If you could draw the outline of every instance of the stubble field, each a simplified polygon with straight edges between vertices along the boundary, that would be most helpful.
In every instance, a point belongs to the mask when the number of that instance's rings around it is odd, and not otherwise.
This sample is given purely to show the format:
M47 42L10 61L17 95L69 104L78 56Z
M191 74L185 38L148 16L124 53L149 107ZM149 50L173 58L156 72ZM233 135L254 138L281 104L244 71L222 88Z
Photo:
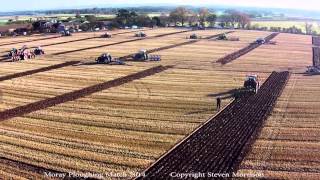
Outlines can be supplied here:
M147 39L127 42L138 38L133 37L134 33L127 30L113 31L114 37L110 39L95 38L103 33L79 33L72 36L7 45L7 39L0 40L0 52L4 54L13 47L30 46L43 46L47 54L34 60L19 62L1 61L1 77L72 61L79 61L83 63L43 71L15 78L8 78L0 82L1 90L1 110L4 111L68 93L154 67L160 65L172 67L159 73L94 93L78 99L9 119L0 122L0 131L1 157L35 166L63 172L73 171L103 173L140 172L187 135L217 112L215 98L220 94L242 86L244 77L251 72L258 73L263 82L273 70L291 70L298 74L303 68L311 63L311 38L307 36L280 34L275 39L277 45L264 45L229 64L223 66L215 62L220 58L244 47L259 37L266 37L270 32L254 31L237 31L229 35L240 37L240 42L218 41L202 39L192 44L177 47L153 53L162 56L162 62L129 62L124 66L116 66L85 64L104 52L110 52L115 58L134 53L140 49L151 49L191 41L185 38L194 32L188 32L169 35L164 34L182 31L184 29L146 29ZM279 143L283 146L300 137L301 146L310 143L302 134L309 131L316 120L311 109L302 112L310 119L299 119L291 114L297 109L301 110L299 102L304 100L299 93L298 97L289 99L287 104L294 107L284 110L277 106L275 114L280 111L288 116L291 121L279 122L271 116L261 134L261 138L275 132L273 123L282 124L283 128L276 127L287 138L285 144ZM0 177L25 178L43 178L43 174L34 172L8 164L0 164ZM312 93L319 89L313 76L294 75L300 79L301 85L293 86L291 80L283 96L287 96L287 92L304 92ZM276 143L259 139L244 164L245 170L260 171L261 167L251 163L250 159L257 160L261 151L259 143L266 143L269 150L268 159L275 152ZM227 31L222 30L195 31L204 38ZM285 132L297 126L305 126L294 133ZM36 40L35 37L16 39L20 41ZM313 141L309 148L316 148L319 142ZM288 153L288 158L294 159L298 157L293 153ZM313 135L309 135L312 140L316 139L316 129ZM265 170L266 178L274 175ZM232 99L225 99L222 105L226 105ZM315 162L308 165L314 167L320 164ZM304 84L309 86L306 92L302 87L307 88ZM314 156L320 156L315 151ZM303 148L300 153L306 152ZM163 34L166 36L156 37ZM282 99L277 103L282 103Z

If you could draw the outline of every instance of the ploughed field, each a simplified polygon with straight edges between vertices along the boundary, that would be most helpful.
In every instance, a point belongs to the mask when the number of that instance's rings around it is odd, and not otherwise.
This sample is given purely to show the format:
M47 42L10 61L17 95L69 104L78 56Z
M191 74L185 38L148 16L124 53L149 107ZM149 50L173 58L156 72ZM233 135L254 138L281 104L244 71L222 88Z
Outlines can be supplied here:
M140 49L153 49L193 41L185 38L195 32L203 38L222 33L228 30L208 30L191 32L180 32L186 29L162 28L158 29L146 29L147 38L133 38L134 32L127 30L112 31L112 39L98 38L104 32L78 33L70 37L53 38L42 40L43 36L22 38L12 40L18 44L12 44L6 39L0 39L0 52L3 56L13 47L19 48L24 45L31 47L42 46L47 55L23 62L10 62L2 59L0 73L1 100L0 145L1 158L0 177L9 178L43 178L43 169L60 172L78 171L76 172L117 173L126 172L129 176L133 172L141 172L177 143L217 112L215 98L221 94L242 86L245 75L252 72L257 73L263 82L274 70L294 70L294 72L302 72L303 67L311 64L311 38L307 36L280 34L274 38L276 45L263 45L226 65L221 65L217 60L248 45L259 37L267 37L271 32L255 31L235 31L227 36L239 37L241 41L218 41L211 39L201 39L196 42L150 53L163 56L161 62L128 62L125 66L88 64L102 53L109 52L115 57L120 57L135 53ZM272 115L267 121L258 140L242 165L241 171L260 172L263 168L267 168L263 173L268 177L272 177L272 171L281 170L274 168L282 159L276 159L262 167L252 162L274 159L273 154L283 158L277 148L285 146L288 156L282 163L299 158L291 146L297 146L295 138L300 138L299 142L302 148L307 144L309 148L301 149L301 153L313 150L313 155L318 157L315 125L317 117L312 114L317 111L308 110L310 103L317 104L316 100L310 97L310 102L303 97L318 91L316 76L306 76L295 74L291 78ZM130 79L130 75L144 71L160 65L160 69ZM36 108L23 112L28 106L40 104L45 108ZM318 167L318 162L308 164L309 168ZM284 140L270 139L282 135ZM313 132L309 135L303 136L298 133ZM276 118L283 115L287 116L286 120ZM222 105L229 103L231 99L225 99ZM303 111L304 117L295 111ZM17 112L18 116L12 116L12 112ZM305 161L301 155L301 164ZM271 133L280 134L274 137ZM300 108L301 103L306 105ZM297 129L292 132L290 128ZM265 149L269 152L266 156Z
M289 81L287 87L278 101L274 111L266 122L266 123L252 150L245 159L240 168L240 172L246 173L257 172L264 174L267 177L271 177L281 179L289 179L293 178L300 179L318 179L320 175L320 162L319 164L320 155L319 151L320 147L320 141L319 118L320 112L319 108L320 102L320 96L319 92L320 84L320 76L306 76L298 74L294 74Z

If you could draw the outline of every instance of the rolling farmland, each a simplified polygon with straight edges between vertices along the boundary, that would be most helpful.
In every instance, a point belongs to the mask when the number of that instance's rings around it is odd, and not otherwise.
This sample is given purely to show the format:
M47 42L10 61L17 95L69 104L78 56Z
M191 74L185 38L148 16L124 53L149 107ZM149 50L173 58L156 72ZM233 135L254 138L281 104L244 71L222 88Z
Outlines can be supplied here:
M232 53L241 50L260 37L270 36L271 32L237 30L227 35L241 38L240 41L220 41L205 38L229 31L220 30L184 31L186 29L160 28L144 30L149 37L140 39L133 36L135 32L128 30L114 30L112 39L98 38L104 32L88 33L77 33L70 37L41 39L45 37L34 37L20 38L11 42L6 39L0 39L0 50L2 54L14 47L20 48L24 45L31 47L43 46L47 54L32 60L17 62L2 61L0 72L1 101L0 124L0 177L17 179L43 178L45 172L65 173L69 172L114 173L128 174L125 178L134 178L133 172L142 172L166 152L217 113L216 106L216 97L242 86L244 78L248 73L257 73L263 82L271 75L272 71L289 71L293 73L278 100L271 115L261 124L262 130L248 154L241 163L239 172L261 172L267 177L288 177L293 174L302 177L317 177L319 164L313 157L319 157L316 124L319 102L310 95L319 91L318 76L306 76L302 74L304 68L312 63L311 37L298 35L280 34L274 37L275 45L268 44L262 45L227 64L222 64L216 61ZM139 62L129 61L123 66L93 64L94 59L102 53L109 52L115 57L122 57L135 53L140 49L152 50L151 54L162 55L162 62ZM200 35L204 39L192 40L185 38L194 33ZM286 174L278 168L282 163L286 164ZM225 99L221 104L225 106L231 103L232 99ZM312 157L302 157L304 152L312 152ZM298 160L297 167L291 162ZM295 146L300 151L291 151ZM305 170L311 174L302 174ZM313 163L305 163L311 159ZM267 93L269 88L264 88Z

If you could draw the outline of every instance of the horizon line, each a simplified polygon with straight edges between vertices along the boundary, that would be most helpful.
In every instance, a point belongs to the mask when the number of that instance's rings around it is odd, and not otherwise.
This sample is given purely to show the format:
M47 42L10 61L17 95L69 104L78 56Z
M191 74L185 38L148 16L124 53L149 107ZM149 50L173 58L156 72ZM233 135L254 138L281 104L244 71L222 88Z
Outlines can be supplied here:
M112 9L121 8L132 8L153 7L173 7L186 6L198 8L202 7L215 8L212 6L216 6L217 9L222 8L229 8L227 7L234 8L239 8L258 9L262 9L283 10L289 10L302 11L317 12L317 10L311 9L306 9L300 8L302 9L294 8L288 8L272 7L268 7L248 6L231 5L207 4L198 5L178 4L158 3L154 3L152 4L144 5L140 4L134 5L135 4L130 5L126 4L117 4L107 7L107 5L97 4L99 5L88 5L68 7L61 7L41 9L20 10L16 10L2 11L0 9L0 13L9 13L34 12L49 11L70 10L81 10L85 9L102 8Z

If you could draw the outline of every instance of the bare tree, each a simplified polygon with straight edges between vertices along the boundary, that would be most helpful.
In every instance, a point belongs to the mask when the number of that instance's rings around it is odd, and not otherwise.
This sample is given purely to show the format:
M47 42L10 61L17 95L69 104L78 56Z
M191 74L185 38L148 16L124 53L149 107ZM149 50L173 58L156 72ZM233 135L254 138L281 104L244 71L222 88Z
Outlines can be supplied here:
M214 27L215 24L217 19L217 15L215 14L209 14L207 18L207 20L210 24L211 27Z
M231 25L231 27L235 28L237 26L239 28L244 28L249 25L251 21L250 16L244 13L234 10L228 10L224 13L226 14L222 16L222 23L223 21L226 25L227 26Z
M175 25L176 26L179 20L179 16L176 11L172 11L169 16L170 21L174 23Z
M225 14L228 16L224 18L228 19L227 20L229 25L230 24L234 29L235 25L239 22L239 15L240 13L238 11L234 10L228 10L224 12L226 13Z
M197 25L198 27L199 19L198 14L194 13L192 13L188 15L188 22L190 26L192 26Z
M170 22L170 17L166 14L162 13L159 18L160 22L161 25L164 26L168 26Z
M239 19L238 18L239 22L238 23L241 28L243 28L243 29L251 23L251 19L250 19L249 15L248 15L244 13L240 13L239 15L238 13Z
M205 27L205 23L207 20L207 19L210 14L208 9L206 8L201 8L199 11L199 19L201 26Z
M178 21L181 22L182 26L184 26L184 25L187 20L188 16L190 13L191 12L184 7L179 7L177 8L170 13L170 17L175 23L175 25Z
M313 34L312 33L313 24L311 23L306 22L305 24L305 28L306 34L311 35L309 34Z
M225 27L229 27L231 23L232 26L232 19L230 15L228 14L223 14L225 15L221 15L219 18L220 24L219 22L220 26Z

